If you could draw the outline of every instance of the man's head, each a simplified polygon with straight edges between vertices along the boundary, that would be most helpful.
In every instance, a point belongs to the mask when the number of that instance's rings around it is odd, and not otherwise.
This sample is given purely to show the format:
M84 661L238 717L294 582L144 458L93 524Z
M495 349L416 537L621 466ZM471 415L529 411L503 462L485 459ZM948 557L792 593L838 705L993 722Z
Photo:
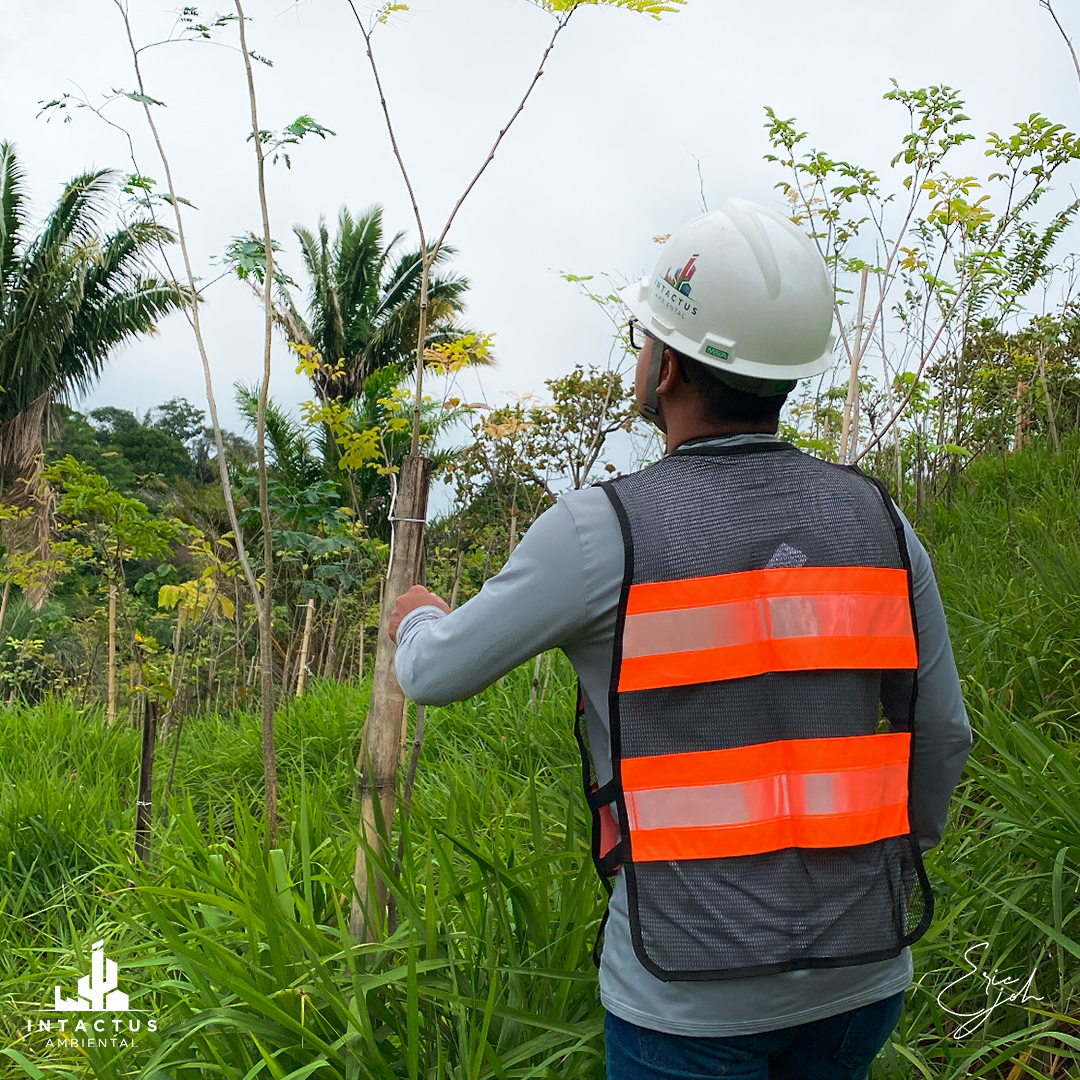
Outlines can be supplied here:
M827 370L832 363L833 292L825 264L813 241L779 213L743 200L729 199L716 211L700 216L675 232L663 248L652 276L623 289L622 298L634 315L641 352L638 368L639 406L644 416L671 434L666 421L678 414L678 426L739 431L776 430L779 411L795 380ZM665 381L665 374L679 377Z
M674 408L681 428L688 423L705 433L761 432L775 434L778 428L780 413L788 394L795 385L794 380L770 381L721 374L714 369L664 345L658 338L649 337L640 351L636 373L637 404L643 415L651 366L657 353L662 355L657 376L658 416L649 418L662 430L668 432L668 418Z

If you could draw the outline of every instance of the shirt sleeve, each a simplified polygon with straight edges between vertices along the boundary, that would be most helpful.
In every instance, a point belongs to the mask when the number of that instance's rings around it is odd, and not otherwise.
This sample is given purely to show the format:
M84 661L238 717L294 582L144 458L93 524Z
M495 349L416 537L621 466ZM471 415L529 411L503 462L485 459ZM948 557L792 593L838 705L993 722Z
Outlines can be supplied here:
M588 621L579 536L573 517L562 499L533 522L499 574L488 580L477 595L448 615L435 607L418 608L408 614L400 623L395 663L398 680L406 696L419 704L440 705L469 698L536 654L567 643Z
M972 743L972 734L962 696L961 686L949 638L945 614L929 556L906 519L901 514L911 563L919 646L911 774L910 826L924 852L939 844L947 824L948 810L953 792L961 777Z

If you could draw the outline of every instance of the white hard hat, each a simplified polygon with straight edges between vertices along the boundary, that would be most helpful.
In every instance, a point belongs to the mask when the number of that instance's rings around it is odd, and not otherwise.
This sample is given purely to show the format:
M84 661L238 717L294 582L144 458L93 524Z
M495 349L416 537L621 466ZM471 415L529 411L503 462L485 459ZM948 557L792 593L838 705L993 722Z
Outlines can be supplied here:
M833 363L833 289L824 260L812 240L781 214L747 200L729 198L716 210L695 218L677 230L663 246L652 276L624 288L619 296L647 331L672 348L720 371L765 380L797 379L825 372Z

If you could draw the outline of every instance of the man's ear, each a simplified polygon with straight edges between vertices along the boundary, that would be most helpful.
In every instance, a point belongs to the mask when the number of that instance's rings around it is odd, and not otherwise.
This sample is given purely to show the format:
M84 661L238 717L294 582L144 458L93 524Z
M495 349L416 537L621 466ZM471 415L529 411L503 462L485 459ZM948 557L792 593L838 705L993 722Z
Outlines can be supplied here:
M669 393L681 379L681 366L673 350L665 346L662 355L662 360L659 379L657 385L657 392L664 394Z

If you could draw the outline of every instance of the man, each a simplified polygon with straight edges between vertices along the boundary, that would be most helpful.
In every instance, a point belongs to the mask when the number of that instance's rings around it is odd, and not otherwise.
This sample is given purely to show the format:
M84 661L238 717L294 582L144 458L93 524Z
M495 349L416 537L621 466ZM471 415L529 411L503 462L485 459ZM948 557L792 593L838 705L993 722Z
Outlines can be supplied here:
M639 473L565 495L533 524L501 572L458 611L418 585L399 598L390 626L401 687L417 703L440 704L469 697L543 649L562 648L580 677L579 715L586 723L592 768L585 767L598 869L613 883L600 967L609 1078L726 1076L778 1080L860 1080L896 1025L912 975L910 944L928 928L933 905L920 854L938 843L972 741L929 556L883 489L857 471L813 459L776 438L780 408L797 379L825 371L832 364L832 292L823 262L812 243L781 215L740 200L731 200L671 236L652 275L624 291L638 358L635 388L639 407L668 437L665 458Z

